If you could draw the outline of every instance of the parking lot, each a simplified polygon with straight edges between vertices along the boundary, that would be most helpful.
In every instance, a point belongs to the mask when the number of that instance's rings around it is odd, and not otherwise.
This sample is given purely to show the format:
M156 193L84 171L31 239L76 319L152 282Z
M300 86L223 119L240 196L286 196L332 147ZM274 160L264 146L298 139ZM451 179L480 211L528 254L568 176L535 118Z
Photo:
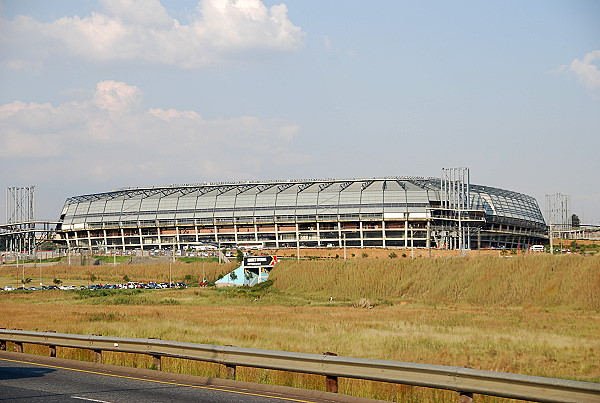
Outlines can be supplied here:
M147 283L131 282L118 284L104 284L82 285L78 286L74 285L58 285L35 287L16 287L8 286L4 288L0 287L0 291L29 291L52 290L91 290L112 289L116 290L123 289L156 289L179 288L186 288L189 286L182 282L170 283L166 282L151 282Z

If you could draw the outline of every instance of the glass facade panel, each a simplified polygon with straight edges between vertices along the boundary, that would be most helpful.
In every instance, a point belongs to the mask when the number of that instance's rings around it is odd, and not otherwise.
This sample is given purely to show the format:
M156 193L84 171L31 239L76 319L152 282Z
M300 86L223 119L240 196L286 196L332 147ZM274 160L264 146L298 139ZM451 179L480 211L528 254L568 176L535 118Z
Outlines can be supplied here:
M141 200L141 202L140 211L145 212L156 212L158 208L158 206L160 199L158 198L145 198Z
M175 210L177 209L178 197L172 196L166 196L168 197L163 197L160 199L158 209L162 211L170 211Z
M89 202L80 202L76 207L75 215L80 215L87 214L90 204Z
M123 212L136 212L136 213L140 211L141 201L140 199L134 199L132 200L128 199L123 202Z
M185 197L180 197L178 202L177 209L180 210L192 210L196 208L196 204L197 198L196 196L183 196Z
M96 201L91 201L89 209L88 214L101 213L103 213L105 208L106 201L104 200L98 200Z
M122 210L123 205L123 201L122 199L120 200L107 200L105 209L105 213L120 213Z

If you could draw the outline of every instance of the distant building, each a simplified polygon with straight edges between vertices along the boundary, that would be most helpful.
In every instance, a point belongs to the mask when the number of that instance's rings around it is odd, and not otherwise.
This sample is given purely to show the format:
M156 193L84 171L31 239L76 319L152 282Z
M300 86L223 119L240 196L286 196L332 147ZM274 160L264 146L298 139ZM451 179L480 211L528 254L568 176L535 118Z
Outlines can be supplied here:
M208 245L248 248L274 248L353 247L469 249L484 248L517 248L526 249L547 239L545 222L536 200L528 195L492 187L434 178L393 177L365 179L339 179L223 183L120 189L109 192L71 197L67 199L60 217L58 232L71 248L138 250L196 248Z

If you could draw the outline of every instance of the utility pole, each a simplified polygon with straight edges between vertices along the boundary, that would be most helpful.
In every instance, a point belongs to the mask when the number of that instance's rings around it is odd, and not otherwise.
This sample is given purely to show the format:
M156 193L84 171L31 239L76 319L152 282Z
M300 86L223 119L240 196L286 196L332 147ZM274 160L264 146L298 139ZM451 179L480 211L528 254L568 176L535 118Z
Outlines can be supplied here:
M172 246L172 254L173 256L170 262L169 267L169 288L173 287L172 286L172 263L174 259L175 254L174 249Z
M550 252L552 256L553 254L553 225L551 224L549 224L549 232L550 248Z

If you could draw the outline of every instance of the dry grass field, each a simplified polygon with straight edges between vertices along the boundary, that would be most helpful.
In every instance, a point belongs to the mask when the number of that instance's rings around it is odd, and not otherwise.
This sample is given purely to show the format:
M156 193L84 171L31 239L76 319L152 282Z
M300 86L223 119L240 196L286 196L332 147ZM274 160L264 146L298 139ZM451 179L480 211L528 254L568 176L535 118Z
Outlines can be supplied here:
M272 271L271 282L259 287L230 289L200 288L153 290L41 291L0 293L0 327L71 333L135 337L149 337L211 344L315 353L334 352L339 355L469 367L487 370L600 382L600 257L531 255L507 258L489 256L430 259L381 259L369 258L317 261L283 261ZM125 275L132 281L169 280L169 263L143 265L55 266L42 268L43 283L50 284L55 277L67 284L86 284L93 275L101 283L121 282ZM457 400L452 392L352 380L340 380L340 392L388 400L416 402ZM240 369L239 379L319 389L326 388L322 377L252 369ZM173 278L178 281L187 276L212 280L236 266L207 263L175 263L171 265ZM223 376L221 366L171 359L165 361L164 370L180 371L207 376ZM127 354L107 353L105 359L107 363L151 367L151 359ZM0 267L0 285L15 283L24 274L13 267ZM90 352L59 349L60 356L91 360ZM26 268L25 277L39 279L39 268ZM28 345L25 352L48 353L42 349ZM508 401L493 397L477 401Z

